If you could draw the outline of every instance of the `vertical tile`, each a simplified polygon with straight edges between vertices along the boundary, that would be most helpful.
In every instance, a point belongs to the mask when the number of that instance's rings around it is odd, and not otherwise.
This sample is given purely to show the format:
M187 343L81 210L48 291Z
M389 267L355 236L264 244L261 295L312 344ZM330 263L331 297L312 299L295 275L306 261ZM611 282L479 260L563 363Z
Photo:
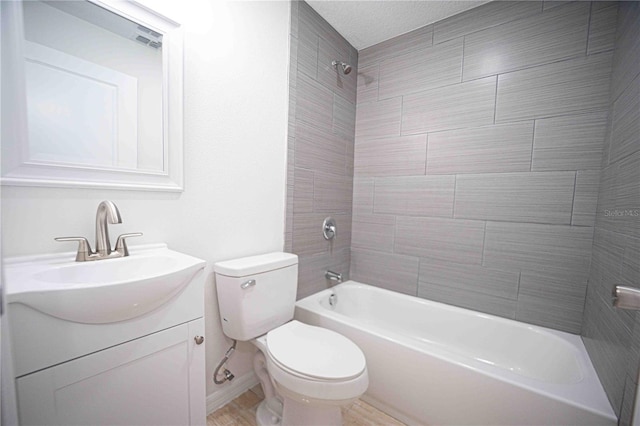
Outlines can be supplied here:
M310 255L329 252L330 247L330 243L322 237L321 227L322 223L326 215L323 213L307 213L303 214L299 213L294 216L293 223L293 253L300 255Z
M633 376L627 375L626 377L622 399L622 402L620 410L619 421L619 426L632 426L634 408L635 404L637 385L632 378L637 376Z
M500 75L498 79L496 114L496 122L513 121L562 115L583 111L602 110L607 108L609 95L609 82L611 71L611 53L603 53L583 58L568 60Z
M625 238L624 252L622 266L621 277L624 283L631 286L640 287L640 238L630 237Z
M606 135L608 112L603 111L595 113L557 117L536 120L531 169L533 171L572 170L599 169L601 163L604 140Z
M427 169L427 174L483 173L492 172L508 172L529 171L531 162L531 148L533 136L533 122L525 122L512 124L463 129L432 133L428 134Z
M352 248L359 248L391 253L393 250L393 244L395 229L395 216L373 214L358 214L353 216L352 225Z
M591 266L591 277L603 278L610 284L620 281L621 277L620 275L623 268L625 241L624 236L616 232L607 231L599 228L595 228L592 251Z
M301 213L309 213L313 212L314 180L313 172L303 169L296 168L295 171L293 191L293 210L290 215Z
M350 51L350 45L333 27L305 2L300 2L299 7L299 32L303 28L307 28L308 30L322 38L334 48L346 55L349 55Z
M593 228L551 225L499 222L487 222L484 246L484 254L483 265L489 267L500 269L520 269L524 271L557 271L585 277L589 269Z
M315 80L317 78L318 56L318 47L319 39L318 35L309 28L303 25L300 25L297 40L297 69L298 71Z
M385 99L461 82L463 39L459 38L434 46L430 46L418 51L413 51L390 60L381 62L379 66L379 86L378 99Z
M517 300L519 277L519 271L508 271L486 268L479 265L467 265L440 261L436 262L421 258L419 274L419 285L426 284L442 287L447 287L463 292L469 291L513 300Z
M354 249L351 254L351 277L353 280L398 292L415 296L417 292L418 267L419 262L417 258L386 253L381 253L373 251Z
M484 222L480 221L447 219L439 218L397 217L396 221L396 235L394 243L394 253L421 257L436 260L445 260L459 263L472 264L481 264L482 256L484 232Z
M453 212L455 175L439 175L437 176L417 176L395 177L376 178L375 182L374 203L374 212L382 214L452 217Z
M516 315L517 320L562 330L572 333L579 333L581 329L583 310L586 291L586 281L585 277L577 278L546 274L542 271L541 273L524 272L521 274Z
M339 234L332 240L330 247L330 251L333 252L341 250L346 250L350 249L351 245L352 227L352 216L351 211L347 213L332 213L331 215L335 218Z
M613 218L616 222L616 231L621 232L633 237L640 238L640 150L635 153L619 161L619 173L617 177L616 208L616 214Z
M405 34L387 40L370 47L363 49L359 52L359 66L364 67L369 66L394 57L421 50L432 45L433 35L433 25L428 25Z
M303 122L298 122L296 126L296 144L295 163L296 167L336 174L346 174L346 147L348 142L339 136L307 124Z
M605 8L597 8L596 4L604 2L593 2L589 31L587 54L592 54L614 49L615 43L617 23L618 4L617 3Z
M370 102L374 102L378 100L378 86L379 64L374 64L366 67L361 67L358 69L357 80L357 104Z
M400 130L402 107L402 97L382 101L359 104L356 112L356 126L355 135L356 139L365 138L379 138L400 135Z
M349 176L328 173L316 172L314 175L314 191L313 200L314 212L351 212L353 179Z
M354 177L354 166L355 154L354 137L352 132L351 136L345 138L346 146L346 170L347 176Z
M573 57L584 54L586 50L590 11L590 2L573 2L541 14L503 24L465 36L463 79L470 80Z
M355 148L356 154L354 164L354 172L356 176L386 176L419 175L424 174L427 148L427 135L414 135L370 140L362 139L356 141Z
M296 102L296 120L324 129L332 129L333 94L313 80L303 74L298 75L296 90L297 97Z
M595 226L596 213L600 175L600 170L579 170L576 175L575 194L573 204L571 224L575 226Z
M496 76L481 79L409 95L403 97L402 128L402 134L405 135L461 128L475 127L493 123L495 102Z
M456 179L455 198L455 209L454 214L456 218L497 220L502 221L559 224L570 224L574 191L575 177L575 172L545 172L543 173L510 173L459 175Z
M617 415L622 404L626 378L626 372L629 367L629 354L628 343L631 338L631 332L627 327L623 318L627 314L613 308L608 301L599 303L596 310L592 309L585 316L588 322L593 317L593 327L590 335L582 337L603 386L607 391L607 395ZM587 303L587 308L594 305Z
M333 108L333 132L341 134L343 136L347 139L353 139L355 130L355 123L356 105L337 95L334 95Z
M298 24L299 20L298 15L298 11L299 1L295 0L290 2L290 13L291 17L290 30L290 34L294 37L298 37Z
M292 36L290 37L289 56L289 68L288 72L289 78L289 88L295 88L297 84L298 62L299 41L298 41L297 37ZM290 89L289 96L290 101L295 100L295 90L291 91ZM288 112L291 113L291 111Z
M366 213L373 213L374 191L374 178L366 178L354 176L353 199L353 205L352 210L354 215Z
M616 161L624 157L640 150L640 73L613 104L612 113L612 129L611 142L609 154L610 162Z
M637 30L640 26L640 4L636 1L619 1L618 26L616 37L616 50L613 61L613 70L611 82L611 88L613 99L617 99L620 95L631 83L636 77L640 68L640 37L638 37Z
M618 168L618 163L602 168L599 184L599 189L596 212L596 227L609 230L613 227L612 217L607 213L615 209L615 200L617 195L616 180Z
M440 21L434 24L434 45L445 41L511 21L538 14L542 11L542 1L509 1L507 2L490 2L481 6L453 16Z

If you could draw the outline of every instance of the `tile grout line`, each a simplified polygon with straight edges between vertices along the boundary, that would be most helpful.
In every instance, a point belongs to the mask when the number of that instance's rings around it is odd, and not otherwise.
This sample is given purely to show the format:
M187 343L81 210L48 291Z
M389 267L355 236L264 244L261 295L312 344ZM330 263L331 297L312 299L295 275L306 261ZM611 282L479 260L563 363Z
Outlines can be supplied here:
M501 74L498 74L494 77L496 78L495 87L494 106L493 124L496 125L497 107L497 101L498 87L499 75Z
M487 224L488 220L485 220L484 223L483 242L482 247L481 266L482 267L486 267L485 262L485 248L486 236L487 230L486 232Z
M578 171L576 170L574 174L574 188L572 201L571 208L571 214L569 218L569 226L573 226L573 215L575 206L575 202L577 189L577 175Z
M586 37L585 50L585 56L588 57L589 55L589 43L590 39L591 27L593 16L593 2L591 2L590 5L589 13L589 17L587 25Z
M462 36L462 53L461 68L460 79L460 83L463 83L464 81L464 66L465 50L465 46L466 36Z
M532 140L531 146L530 161L530 168L529 172L532 172L533 158L534 149L535 139L535 131L537 122L537 118L533 120Z

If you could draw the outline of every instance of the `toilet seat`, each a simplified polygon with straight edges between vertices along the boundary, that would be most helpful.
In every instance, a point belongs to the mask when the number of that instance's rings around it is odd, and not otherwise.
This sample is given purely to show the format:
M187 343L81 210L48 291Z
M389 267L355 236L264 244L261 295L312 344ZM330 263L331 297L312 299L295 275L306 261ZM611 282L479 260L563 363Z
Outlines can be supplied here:
M301 398L339 402L356 398L366 391L368 380L365 357L360 348L347 338L333 331L301 323L294 320L266 333L266 354L268 369L276 383L290 393L298 394Z
M347 338L331 330L309 325L294 320L267 333L267 348L272 359L292 374L311 379L326 380L348 380L359 376L365 368L366 364L365 358L360 348Z

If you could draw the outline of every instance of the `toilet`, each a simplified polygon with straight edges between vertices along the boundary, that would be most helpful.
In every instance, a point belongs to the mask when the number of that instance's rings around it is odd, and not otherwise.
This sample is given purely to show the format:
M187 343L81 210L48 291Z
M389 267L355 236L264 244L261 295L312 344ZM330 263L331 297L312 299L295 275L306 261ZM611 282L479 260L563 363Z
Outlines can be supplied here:
M259 425L305 426L310 425L342 425L341 407L350 403L361 396L368 388L368 376L364 354L357 345L347 338L331 330L305 324L293 319L297 292L298 258L293 254L278 252L220 262L214 265L220 314L223 331L229 338L241 341L251 341L258 349L254 357L254 370L261 382L266 397L257 410L257 421Z

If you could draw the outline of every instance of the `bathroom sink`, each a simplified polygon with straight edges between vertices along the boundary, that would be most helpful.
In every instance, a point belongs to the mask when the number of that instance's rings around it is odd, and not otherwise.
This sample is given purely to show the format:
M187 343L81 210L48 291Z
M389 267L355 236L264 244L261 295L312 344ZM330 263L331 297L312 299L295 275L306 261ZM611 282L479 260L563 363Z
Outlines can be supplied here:
M90 262L74 262L75 254L50 255L8 259L4 264L7 303L20 303L46 314L68 321L96 324L123 321L143 315L163 305L182 290L205 264L202 260L171 250L162 244L131 249L130 256Z

